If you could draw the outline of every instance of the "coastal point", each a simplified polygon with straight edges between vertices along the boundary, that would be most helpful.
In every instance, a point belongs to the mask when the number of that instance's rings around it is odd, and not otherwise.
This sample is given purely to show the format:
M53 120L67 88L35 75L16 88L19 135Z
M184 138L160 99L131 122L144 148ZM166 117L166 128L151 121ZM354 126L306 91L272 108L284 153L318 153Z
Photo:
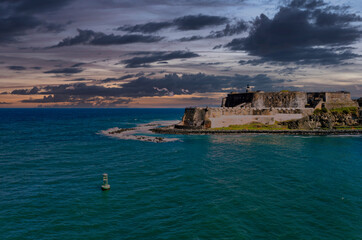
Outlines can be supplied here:
M342 91L336 92L315 92L285 91L275 92L251 91L251 87L248 86L245 93L236 92L232 92L222 99L221 107L192 107L186 108L181 122L175 125L153 130L154 132L185 133L239 133L257 132L270 133L290 133L299 134L301 129L303 134L315 134L319 133L324 134L346 134L355 133L360 134L361 115L360 100L352 100L349 92Z

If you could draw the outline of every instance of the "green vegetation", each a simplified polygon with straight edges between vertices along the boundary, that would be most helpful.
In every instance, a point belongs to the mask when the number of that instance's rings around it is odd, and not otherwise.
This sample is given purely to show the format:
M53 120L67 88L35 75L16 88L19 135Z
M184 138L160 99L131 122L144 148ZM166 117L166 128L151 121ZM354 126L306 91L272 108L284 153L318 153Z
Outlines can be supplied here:
M287 126L277 125L279 124L269 125L255 122L253 123L242 125L231 125L228 127L216 128L211 129L213 130L286 130L288 129Z
M329 112L331 112L333 114L352 114L353 116L357 116L357 111L358 111L357 107L343 107L339 108L334 108L329 111ZM313 115L319 115L323 113L327 113L328 111L326 108L321 108L323 109L315 109L313 113L315 114Z
M327 113L328 112L327 108L323 107L322 109L315 109L313 113L316 115L319 115L323 113Z
M340 107L342 108L337 108L331 109L331 113L336 113L351 114L355 116L357 115L357 111L358 111L357 107Z

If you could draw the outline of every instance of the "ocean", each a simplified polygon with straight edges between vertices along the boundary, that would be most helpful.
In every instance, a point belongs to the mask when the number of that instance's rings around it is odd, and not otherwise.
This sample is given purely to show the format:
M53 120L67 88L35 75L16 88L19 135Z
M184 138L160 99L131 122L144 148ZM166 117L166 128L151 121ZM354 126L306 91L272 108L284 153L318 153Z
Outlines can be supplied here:
M162 136L171 141L157 143L137 140L134 136L153 136L142 128L150 123L180 120L184 109L0 109L0 239L219 239L362 239L362 136L293 136L271 135L234 135L222 136L208 135ZM119 138L104 134L104 130L115 128L136 127L134 135ZM108 173L111 191L101 192L102 173Z

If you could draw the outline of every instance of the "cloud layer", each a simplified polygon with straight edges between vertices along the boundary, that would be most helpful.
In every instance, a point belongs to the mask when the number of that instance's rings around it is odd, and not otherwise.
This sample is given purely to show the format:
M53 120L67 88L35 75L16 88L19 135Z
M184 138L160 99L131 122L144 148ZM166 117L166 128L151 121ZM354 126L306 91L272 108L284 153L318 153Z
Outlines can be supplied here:
M4 0L0 2L0 102L10 103L15 107L50 103L70 106L102 106L143 104L150 97L156 101L172 98L174 102L184 99L200 99L210 95L219 96L228 91L238 91L248 83L266 91L283 88L302 87L306 90L340 90L351 91L353 98L361 93L362 37L361 16L362 6L355 1L347 2L352 6L338 5L341 1L309 0L258 1L230 0L183 0L177 1L153 0Z
M249 83L267 89L271 89L276 85L280 84L286 81L282 79L274 79L262 74L253 76L243 75L227 76L217 75L209 75L200 73L198 74L168 74L160 78L151 78L142 76L132 81L127 82L115 87L106 87L101 85L95 84L77 83L69 84L51 85L39 87L34 87L31 89L16 89L11 92L12 95L43 95L43 98L33 98L22 100L23 103L60 103L77 105L92 104L96 105L107 104L127 104L136 98L159 96L188 95L197 93L220 92L230 91L230 89L239 89ZM126 75L116 79L106 79L102 81L98 81L98 83L111 82L115 80L123 80L132 76Z
M312 0L294 0L289 5L280 8L273 18L269 18L263 14L256 18L252 26L249 36L235 39L224 46L232 50L243 50L253 56L260 57L260 60L245 62L255 64L266 62L288 62L300 64L320 64L324 65L340 63L345 60L357 57L357 55L348 50L344 50L338 47L351 45L359 40L362 35L361 29L357 26L353 25L354 22L360 22L361 18L357 14L348 13L346 9L338 6L331 6L326 4L322 1Z
M166 28L174 27L178 30L183 31L194 30L198 30L206 27L222 25L228 22L228 19L225 17L205 15L200 14L198 15L189 15L178 18L171 21L157 22L151 22L143 24L133 25L127 25L119 27L117 30L120 30L128 32L134 32L147 33L147 34L156 32Z
M118 45L134 43L150 43L157 42L163 39L163 37L147 35L131 34L127 35L123 35L105 34L101 32L95 32L91 30L84 30L78 29L78 35L71 37L66 38L53 47L60 47L76 45L82 44L89 45Z
M53 23L43 20L36 15L46 11L52 11L60 8L68 4L70 0L59 1L49 0L19 0L15 1L11 0L2 0L0 3L0 43L9 43L17 40L17 37L25 35L28 31L53 32L58 32L64 29L62 24Z
M144 52L146 56L139 57L135 57L128 59L122 61L123 64L126 64L126 68L128 68L149 67L150 62L151 63L176 59L183 59L190 58L199 57L199 55L193 52L185 51L174 51L170 52L148 52L150 53Z

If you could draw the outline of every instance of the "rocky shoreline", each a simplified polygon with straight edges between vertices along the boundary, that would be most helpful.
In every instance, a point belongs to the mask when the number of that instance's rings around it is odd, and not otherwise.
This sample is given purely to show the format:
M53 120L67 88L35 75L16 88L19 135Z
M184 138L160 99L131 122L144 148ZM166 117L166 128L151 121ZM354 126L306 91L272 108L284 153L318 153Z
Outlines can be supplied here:
M199 135L220 135L243 134L268 134L291 135L362 135L362 129L337 130L332 129L328 130L320 130L322 129L314 130L221 130L199 129L177 129L172 126L164 127L155 128L151 129L152 132L160 134L168 134Z
M179 141L179 139L175 138L167 138L158 136L154 136L150 130L153 128L155 128L163 126L170 126L170 125L175 123L175 121L157 121L153 122L144 124L140 124L132 128L120 128L116 127L105 130L100 131L99 134L100 134L111 137L127 140L134 140L146 142L160 143L167 142Z

